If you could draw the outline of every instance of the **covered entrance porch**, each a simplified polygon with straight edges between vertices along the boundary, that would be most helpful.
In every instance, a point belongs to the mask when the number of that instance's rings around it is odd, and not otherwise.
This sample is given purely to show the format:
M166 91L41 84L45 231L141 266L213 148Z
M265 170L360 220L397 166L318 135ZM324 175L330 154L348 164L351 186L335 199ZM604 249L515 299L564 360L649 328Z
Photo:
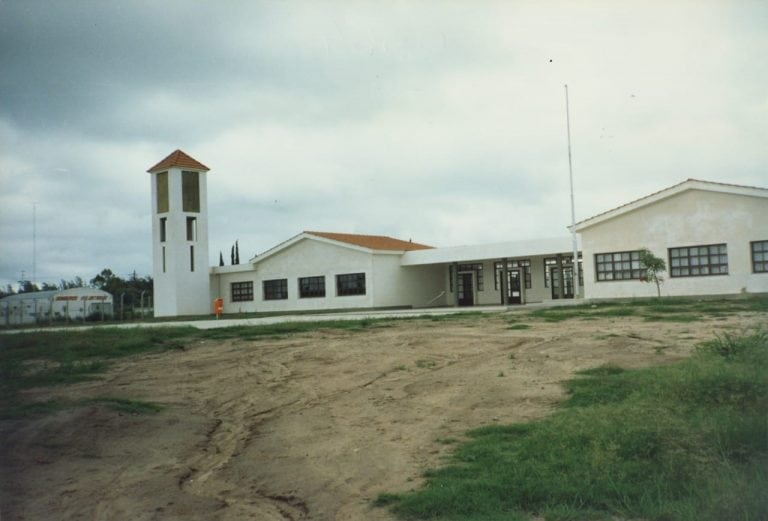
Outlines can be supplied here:
M479 306L511 306L532 303L543 303L554 300L579 298L577 291L583 284L574 285L573 252L569 253L571 237L531 241L517 241L487 245L440 248L408 252L403 255L401 262L405 266L432 265L438 269L442 266L446 284L443 305L460 307Z

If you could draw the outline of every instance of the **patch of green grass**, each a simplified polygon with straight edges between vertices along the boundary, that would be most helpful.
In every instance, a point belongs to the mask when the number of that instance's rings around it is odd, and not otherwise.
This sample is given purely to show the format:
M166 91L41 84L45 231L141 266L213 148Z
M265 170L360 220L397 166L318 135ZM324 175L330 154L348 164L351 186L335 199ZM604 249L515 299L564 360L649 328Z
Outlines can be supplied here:
M163 409L161 405L150 402L111 397L100 397L87 400L83 403L96 404L102 404L117 412L140 415L157 413Z
M437 364L434 360L424 359L420 359L415 362L416 367L421 368L434 368Z
M768 335L758 334L742 337L722 337L702 345L691 359L671 365L645 369L624 369L614 366L604 366L581 372L579 376L566 384L569 396L563 407L547 419L524 424L486 427L468 433L472 440L457 447L448 466L426 472L427 484L417 492L384 495L381 502L403 519L474 520L529 519L532 512L548 520L639 519L663 521L718 521L723 519L768 520L768 421Z
M468 311L464 312L460 312L437 315L430 315L419 317L424 318L433 322L438 322L458 320L470 318L489 318L496 315L495 313L485 313L481 311Z
M684 323L700 321L704 319L703 315L682 314L649 314L643 316L645 321L654 322L680 322Z
M714 298L698 299L678 297L635 299L626 301L612 300L541 309L531 312L530 316L550 322L558 322L571 319L590 320L597 318L640 316L649 321L691 322L701 320L708 316L722 317L739 312L768 312L768 296L762 295L746 297Z
M512 324L507 327L507 329L512 330L526 330L531 328L530 324L517 323L516 324Z

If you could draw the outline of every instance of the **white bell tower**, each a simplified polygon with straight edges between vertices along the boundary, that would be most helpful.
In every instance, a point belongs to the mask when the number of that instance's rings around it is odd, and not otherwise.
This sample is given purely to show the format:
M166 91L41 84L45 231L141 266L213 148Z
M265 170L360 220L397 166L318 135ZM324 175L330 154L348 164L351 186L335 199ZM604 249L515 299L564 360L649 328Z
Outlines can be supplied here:
M207 197L206 176L209 168L181 151L176 150L150 169L152 201L152 232L154 299L154 313L155 317L187 315L199 315L211 313L209 269L208 262Z

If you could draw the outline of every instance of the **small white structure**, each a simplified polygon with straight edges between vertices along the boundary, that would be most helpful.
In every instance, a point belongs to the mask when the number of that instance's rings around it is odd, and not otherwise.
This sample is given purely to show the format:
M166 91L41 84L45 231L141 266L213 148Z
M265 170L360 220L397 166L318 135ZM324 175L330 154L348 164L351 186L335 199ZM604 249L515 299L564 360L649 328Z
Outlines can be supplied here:
M81 321L85 319L94 319L98 320L111 318L113 314L113 295L98 289L81 287L58 291L44 291L24 293L13 295L0 299L0 323L6 326L25 325L58 321Z
M209 169L180 150L176 150L147 171L151 175L154 312L155 316L171 316L205 314L210 312L209 290L207 192L206 176Z
M656 296L656 285L640 283L642 272L637 251L646 247L655 255L666 260L667 270L661 294L678 296L752 293L768 292L768 189L742 186L689 179L684 182L593 217L576 224L576 231L581 235L585 273L585 297L590 298L618 298Z

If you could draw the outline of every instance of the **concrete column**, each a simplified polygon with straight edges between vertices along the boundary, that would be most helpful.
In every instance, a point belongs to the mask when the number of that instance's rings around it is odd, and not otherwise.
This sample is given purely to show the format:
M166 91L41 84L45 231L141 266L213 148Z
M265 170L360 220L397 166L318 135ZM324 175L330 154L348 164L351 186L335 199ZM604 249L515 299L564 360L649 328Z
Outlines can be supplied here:
M502 293L502 305L509 305L508 274L508 259L503 257L502 262L501 284L500 285Z
M456 307L458 306L459 293L458 286L458 263L452 263L450 273L451 280L451 284L453 288L453 306Z

